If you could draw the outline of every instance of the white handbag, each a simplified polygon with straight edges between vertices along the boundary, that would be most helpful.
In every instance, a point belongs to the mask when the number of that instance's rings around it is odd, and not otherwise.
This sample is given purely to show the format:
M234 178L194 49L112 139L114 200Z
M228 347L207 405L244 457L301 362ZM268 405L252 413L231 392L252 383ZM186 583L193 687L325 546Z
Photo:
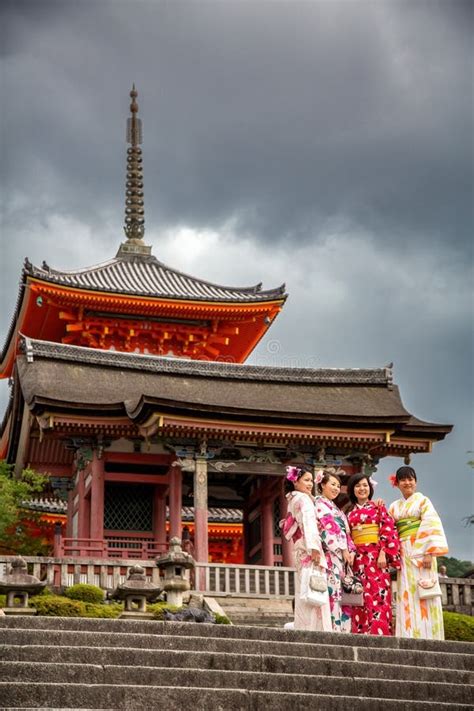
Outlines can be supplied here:
M300 599L308 604L319 607L329 602L329 597L326 576L322 570L313 565L302 568L301 577Z
M418 595L420 600L430 599L436 597L441 597L442 594L439 583L438 576L429 571L425 577L422 577L422 571L420 571L420 577L418 581Z

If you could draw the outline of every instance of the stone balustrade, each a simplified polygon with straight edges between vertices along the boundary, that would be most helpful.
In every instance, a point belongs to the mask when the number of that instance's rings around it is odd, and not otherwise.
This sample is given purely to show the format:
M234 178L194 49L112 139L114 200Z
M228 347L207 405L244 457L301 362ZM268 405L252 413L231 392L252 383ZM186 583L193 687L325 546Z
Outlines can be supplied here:
M114 559L94 558L23 556L33 575L46 582L49 587L56 590L62 590L75 584L84 583L95 585L106 591L112 591L126 581L131 559ZM158 585L160 581L160 574L155 562L151 560L140 560L140 565L145 569L147 580ZM0 580L5 574L7 566L14 556L0 556Z

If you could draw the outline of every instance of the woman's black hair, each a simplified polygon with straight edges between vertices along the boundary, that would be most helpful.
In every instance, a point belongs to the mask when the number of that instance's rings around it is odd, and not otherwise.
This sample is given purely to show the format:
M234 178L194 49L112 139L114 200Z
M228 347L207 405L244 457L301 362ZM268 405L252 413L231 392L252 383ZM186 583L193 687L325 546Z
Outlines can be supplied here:
M337 480L340 484L341 482L339 477L337 473L336 474L336 469L331 468L324 470L322 479L317 485L317 490L320 495L322 492L322 486L328 482L331 477Z
M284 493L286 494L291 492L295 490L294 484L295 482L285 478L284 485ZM305 473L309 472L313 477L313 473L310 468L306 466L298 467L297 468L299 471L296 481L298 481Z
M417 482L417 478L415 470L410 466L401 466L396 472L396 481L398 482L405 479L413 479Z
M369 489L369 500L373 498L374 492L374 488L369 476L362 472L358 472L360 473L353 474L350 478L347 485L347 493L351 502L355 505L357 502L357 498L354 490L356 485L363 480L366 479L368 483Z

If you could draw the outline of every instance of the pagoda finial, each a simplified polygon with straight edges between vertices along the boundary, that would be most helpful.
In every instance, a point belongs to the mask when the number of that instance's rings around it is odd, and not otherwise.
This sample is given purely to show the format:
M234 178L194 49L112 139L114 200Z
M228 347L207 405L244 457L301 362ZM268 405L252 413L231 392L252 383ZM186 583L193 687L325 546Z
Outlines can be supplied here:
M125 218L124 231L128 240L121 245L117 256L134 255L150 255L151 247L144 244L143 239L145 230L144 221L143 179L142 168L142 150L139 146L142 142L142 121L137 117L138 107L136 99L138 94L134 83L130 95L132 100L130 106L131 117L127 118L127 126L126 139L130 146L127 150L127 172Z

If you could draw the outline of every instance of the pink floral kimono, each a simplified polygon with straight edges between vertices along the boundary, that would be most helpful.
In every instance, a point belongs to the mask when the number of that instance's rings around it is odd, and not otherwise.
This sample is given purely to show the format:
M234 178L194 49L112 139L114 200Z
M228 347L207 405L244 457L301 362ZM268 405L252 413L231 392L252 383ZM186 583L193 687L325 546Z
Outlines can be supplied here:
M349 525L345 514L331 501L323 496L318 496L315 501L315 507L321 539L326 556L328 580L332 625L333 632L351 632L351 607L341 607L341 599L342 593L341 582L344 572L344 564L342 552L345 548L350 552L355 551L355 547L349 534Z

